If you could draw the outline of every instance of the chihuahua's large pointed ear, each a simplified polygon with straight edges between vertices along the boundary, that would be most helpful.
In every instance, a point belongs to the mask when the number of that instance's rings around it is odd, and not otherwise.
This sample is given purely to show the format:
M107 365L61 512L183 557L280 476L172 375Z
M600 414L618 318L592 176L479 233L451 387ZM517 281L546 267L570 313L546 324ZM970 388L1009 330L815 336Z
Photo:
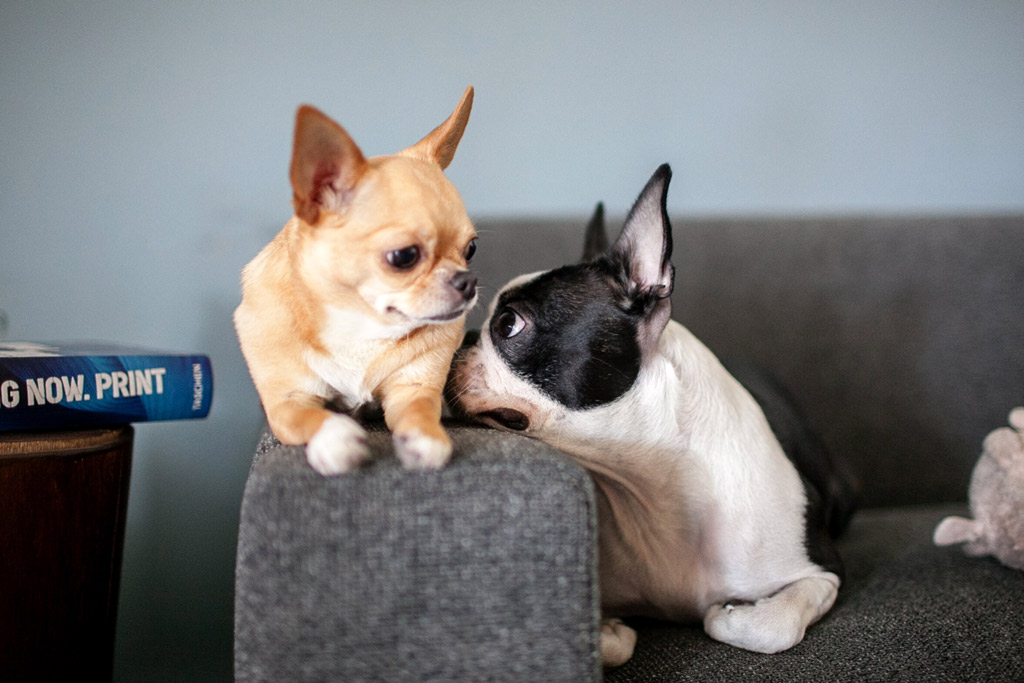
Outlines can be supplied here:
M442 169L446 169L451 162L468 122L474 96L473 86L468 86L455 110L446 120L417 143L400 153L438 164Z
M604 211L604 206L602 202L598 202L595 208L594 212L587 225L585 233L584 249L581 261L585 262L594 260L604 254L608 247L608 240L605 226Z
M670 261L672 252L672 235L666 207L667 190L671 177L671 169L667 163L657 169L635 202L627 218L621 234L608 252L607 258L618 270L627 288L627 293L635 302L653 302L671 296L674 283L674 269Z
M353 190L366 169L367 163L360 149L341 126L314 107L303 105L298 109L290 174L294 197L293 202L296 215L311 225L318 221L322 210L337 211L349 201Z

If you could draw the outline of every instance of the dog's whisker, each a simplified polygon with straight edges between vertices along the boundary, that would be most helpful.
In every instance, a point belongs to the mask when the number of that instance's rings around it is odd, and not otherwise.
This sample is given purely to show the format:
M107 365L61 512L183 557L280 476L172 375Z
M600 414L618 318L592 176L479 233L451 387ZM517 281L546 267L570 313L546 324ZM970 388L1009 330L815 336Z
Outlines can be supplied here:
M596 357L593 357L590 359L607 367L620 376L626 378L630 378L630 375L624 372L620 369L601 359Z

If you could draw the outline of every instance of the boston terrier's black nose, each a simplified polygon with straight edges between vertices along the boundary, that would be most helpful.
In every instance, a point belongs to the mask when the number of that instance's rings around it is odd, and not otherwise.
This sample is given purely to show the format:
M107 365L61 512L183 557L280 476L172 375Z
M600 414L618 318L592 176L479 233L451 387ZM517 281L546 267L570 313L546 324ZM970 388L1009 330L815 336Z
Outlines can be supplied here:
M467 301L475 296L476 292L477 277L470 271L463 270L455 273L452 277L449 283L456 291L460 292L463 297Z
M468 330L465 334L461 347L465 348L473 346L478 342L480 335L480 330Z

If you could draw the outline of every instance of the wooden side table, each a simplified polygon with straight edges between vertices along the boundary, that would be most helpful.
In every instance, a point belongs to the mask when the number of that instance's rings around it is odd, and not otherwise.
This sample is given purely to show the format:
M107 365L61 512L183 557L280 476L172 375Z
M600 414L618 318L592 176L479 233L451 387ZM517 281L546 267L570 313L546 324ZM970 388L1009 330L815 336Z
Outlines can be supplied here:
M112 676L116 615L134 432L130 425L116 428L69 432L0 432L0 681L110 680Z

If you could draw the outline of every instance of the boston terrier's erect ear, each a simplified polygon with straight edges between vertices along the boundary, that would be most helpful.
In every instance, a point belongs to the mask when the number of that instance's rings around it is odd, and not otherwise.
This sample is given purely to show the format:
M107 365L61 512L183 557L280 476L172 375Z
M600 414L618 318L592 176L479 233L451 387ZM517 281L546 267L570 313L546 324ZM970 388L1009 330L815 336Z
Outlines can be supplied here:
M671 170L668 164L663 164L655 172L635 202L626 220L621 234L604 256L612 264L628 298L646 309L659 300L668 298L672 294L674 283L674 269L671 263L672 245L672 234L666 208L667 189L671 178Z
M605 226L604 207L603 202L598 202L586 228L583 254L580 262L585 262L595 260L605 253L608 247L608 240Z

